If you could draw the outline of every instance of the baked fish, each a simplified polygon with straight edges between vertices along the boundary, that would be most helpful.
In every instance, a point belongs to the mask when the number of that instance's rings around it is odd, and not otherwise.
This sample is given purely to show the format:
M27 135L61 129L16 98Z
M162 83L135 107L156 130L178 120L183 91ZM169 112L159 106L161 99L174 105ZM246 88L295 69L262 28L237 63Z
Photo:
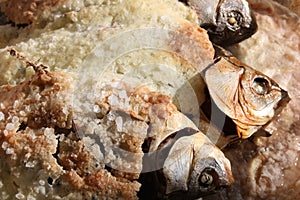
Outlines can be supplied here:
M231 44L237 43L248 38L255 33L257 29L257 25L256 20L250 9L247 0L214 0L210 1L206 0L185 0L187 4L195 9L199 17L199 23L201 27L207 29L211 41L216 44L223 46L233 45Z
M227 55L217 56L214 63L202 72L205 80L211 97L220 110L232 119L235 124L240 138L247 138L265 126L276 116L277 116L289 101L290 99L287 92L280 87L277 83L267 76L250 67L233 56L229 53L225 53Z

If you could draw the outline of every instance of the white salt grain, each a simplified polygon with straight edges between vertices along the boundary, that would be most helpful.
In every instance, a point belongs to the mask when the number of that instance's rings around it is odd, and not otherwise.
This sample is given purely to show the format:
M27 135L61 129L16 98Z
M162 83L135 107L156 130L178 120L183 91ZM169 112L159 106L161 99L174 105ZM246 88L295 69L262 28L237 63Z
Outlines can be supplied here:
M16 116L15 115L12 119L13 124L14 123L18 123L19 122L19 118Z
M5 118L4 114L1 112L0 113L0 121L4 120Z
M0 107L1 109L5 109L5 107L3 103L0 103Z
M2 144L2 146L1 146L3 150L6 150L8 146L8 143L4 141Z
M113 121L115 120L115 115L113 113L109 112L107 116L108 120Z
M45 186L45 181L43 180L39 180L39 184L43 186L44 184Z
M18 199L25 199L25 197L22 193L18 193L14 196Z
M99 106L98 105L94 105L93 110L95 113L99 113L101 111Z
M25 159L27 160L31 157L31 153L29 152L25 154Z
M36 101L37 100L40 100L41 96L38 92L35 96Z
M14 149L10 148L7 148L6 150L6 154L9 155L13 154L14 153Z
M0 181L0 188L4 187L3 186L3 184L1 180Z
M123 99L127 98L127 94L125 90L123 90L119 92L119 97Z
M108 102L112 105L118 105L118 98L114 95L113 95L108 98Z
M118 116L115 121L116 123L117 131L120 132L122 131L123 124L123 120L122 117Z
M35 166L37 162L38 161L33 161L31 162L27 162L25 165L25 167L30 168L36 167Z
M6 130L3 131L4 136L7 136L8 135L8 131Z
M19 112L20 116L25 116L26 114L23 110Z
M9 130L13 130L15 127L16 126L12 123L7 123L6 128L4 129Z

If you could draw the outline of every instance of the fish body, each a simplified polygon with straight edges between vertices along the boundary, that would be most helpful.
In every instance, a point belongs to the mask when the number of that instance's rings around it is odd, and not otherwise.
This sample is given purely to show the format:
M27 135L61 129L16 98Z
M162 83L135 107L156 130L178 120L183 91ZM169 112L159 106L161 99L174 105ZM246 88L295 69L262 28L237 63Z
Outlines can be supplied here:
M216 44L223 46L231 45L239 42L248 38L252 35L257 31L257 25L255 17L252 12L247 1L245 0L214 0L210 1L204 0L187 0L186 3L190 6L194 8L197 13L199 17L199 25L207 30L211 41Z
M278 115L290 99L287 92L284 89L280 88L278 84L270 78L247 65L231 55L217 57L214 64L208 67L203 74L211 97L220 110L230 117L236 125L239 137L242 138L247 138L268 124L274 117Z

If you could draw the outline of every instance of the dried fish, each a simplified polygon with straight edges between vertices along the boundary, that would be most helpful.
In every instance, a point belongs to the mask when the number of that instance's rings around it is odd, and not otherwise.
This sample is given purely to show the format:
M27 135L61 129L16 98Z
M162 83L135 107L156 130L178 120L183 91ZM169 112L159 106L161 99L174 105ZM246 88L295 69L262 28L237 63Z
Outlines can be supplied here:
M257 71L231 55L227 54L227 55L217 57L214 64L208 67L203 73L210 94L212 98L221 111L223 112L233 120L237 127L238 134L240 138L248 138L254 133L268 124L274 117L278 115L290 99L286 91L279 87L277 83L267 76Z
M171 199L181 199L184 197L188 199L195 199L216 192L220 189L231 185L234 181L231 170L231 166L229 160L224 155L221 150L214 145L202 132L189 128L185 128L172 134L167 138L161 142L156 152L157 158L158 161L163 162L163 168L158 173L157 184L161 185L160 190L161 193L164 198Z
M199 17L199 23L201 27L205 28L210 36L210 40L214 43L223 46L231 45L239 42L248 38L255 33L257 29L257 25L256 20L250 9L247 0L214 0L210 1L204 0L187 0L186 3L195 9Z

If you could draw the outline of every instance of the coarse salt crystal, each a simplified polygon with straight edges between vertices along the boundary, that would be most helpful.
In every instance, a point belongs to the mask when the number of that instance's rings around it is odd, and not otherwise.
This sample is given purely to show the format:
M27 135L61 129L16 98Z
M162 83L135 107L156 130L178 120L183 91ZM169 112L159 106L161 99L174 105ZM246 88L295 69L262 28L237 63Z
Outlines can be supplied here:
M25 199L25 196L21 193L20 192L18 193L14 196L18 199Z
M113 95L109 97L108 100L111 105L118 105L118 98L114 95Z
M62 109L62 111L66 116L68 113L68 107L64 106Z
M13 108L16 109L18 107L19 103L19 101L17 99L14 103Z
M6 130L3 131L4 136L7 136L8 135L8 131Z
M117 131L121 132L122 130L123 125L123 121L122 117L118 116L115 121L116 123Z
M3 184L1 180L0 181L0 188L4 187L3 186Z
M53 129L51 128L45 128L44 133L44 135L48 136L52 135L53 131Z
M7 123L6 128L4 129L9 130L13 130L15 127L16 126L12 123Z
M25 167L30 168L36 167L35 166L37 162L38 161L33 160L35 161L30 162L30 161L25 164Z
M109 112L107 116L108 120L113 121L115 120L115 115L113 113Z
M125 90L123 90L119 92L119 97L123 99L127 98L127 94Z
M40 100L41 96L38 92L35 96L36 101L37 100Z
M4 141L2 144L2 146L1 146L3 150L6 150L8 146L8 143Z
M4 120L5 118L4 114L1 112L0 113L0 121Z
M94 105L93 110L95 113L99 113L101 111L99 106L98 105Z
M7 148L6 150L6 154L9 155L13 154L14 153L14 149L10 148Z
M29 152L25 154L25 159L27 160L31 157L31 153Z
M39 186L35 188L35 190L36 192L41 194L44 195L46 194L46 188L43 186Z
M39 184L43 186L44 184L45 186L45 181L43 180L39 180Z
M19 118L16 116L15 116L12 118L12 122L15 123L19 122Z
M23 110L18 113L22 116L25 116L26 114Z

